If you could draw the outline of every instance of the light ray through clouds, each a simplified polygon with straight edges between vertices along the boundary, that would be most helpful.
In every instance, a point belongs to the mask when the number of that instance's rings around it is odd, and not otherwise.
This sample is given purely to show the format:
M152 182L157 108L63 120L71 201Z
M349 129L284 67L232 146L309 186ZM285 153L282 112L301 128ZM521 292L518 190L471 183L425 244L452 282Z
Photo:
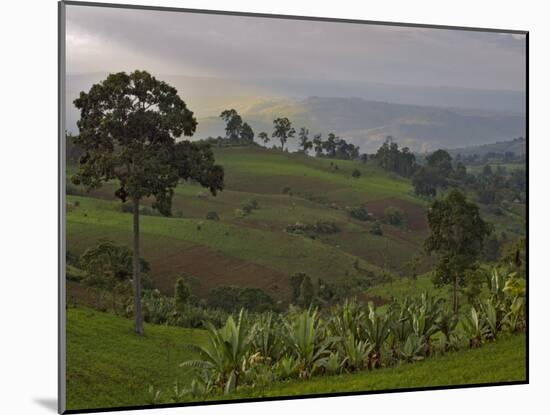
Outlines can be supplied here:
M311 81L338 80L424 86L525 91L525 35L512 34L308 21L109 8L67 6L67 69L69 73L109 72L145 68L158 74L217 77L241 79L306 79Z

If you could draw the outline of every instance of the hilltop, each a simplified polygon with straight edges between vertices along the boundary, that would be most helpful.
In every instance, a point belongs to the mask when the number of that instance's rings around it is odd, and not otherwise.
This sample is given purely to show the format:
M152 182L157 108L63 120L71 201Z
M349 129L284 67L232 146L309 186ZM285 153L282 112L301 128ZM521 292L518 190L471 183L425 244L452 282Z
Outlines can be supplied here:
M379 101L370 101L358 98L320 97L316 96L303 99L282 99L266 98L260 99L255 103L250 99L237 103L236 107L246 121L257 131L272 131L272 120L278 116L288 117L296 127L305 126L315 133L320 132L325 134L333 132L360 147L365 152L374 152L388 136L396 137L402 145L408 146L415 151L426 151L456 146L456 143L471 146L512 139L525 134L525 116L517 114L467 109L398 104ZM201 118L199 113L199 127L197 133L198 137L216 136L223 134L224 128L222 120L215 116Z

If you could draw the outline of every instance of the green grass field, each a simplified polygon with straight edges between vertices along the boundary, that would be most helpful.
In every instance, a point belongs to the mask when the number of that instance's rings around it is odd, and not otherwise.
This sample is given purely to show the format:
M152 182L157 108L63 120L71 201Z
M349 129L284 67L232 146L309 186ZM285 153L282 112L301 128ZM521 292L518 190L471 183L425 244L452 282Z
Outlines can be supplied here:
M204 298L212 288L224 285L261 288L284 305L290 298L289 275L304 271L315 281L319 278L331 282L367 281L376 284L365 290L362 284L353 294L364 300L378 299L382 303L426 292L441 298L449 298L448 290L435 288L427 272L433 266L433 259L423 258L417 271L421 274L413 283L407 263L420 252L428 232L425 201L413 195L410 181L382 170L370 162L333 160L253 147L214 148L217 163L225 167L225 189L215 197L197 185L190 183L177 185L173 202L173 217L163 217L150 210L151 200L142 201L149 213L140 216L141 255L152 265L150 275L156 288L168 295L173 295L176 278L191 275L198 284L193 286L194 294ZM132 320L78 306L67 309L67 399L69 409L97 408L148 404L147 391L149 384L162 391L161 402L170 403L171 390L177 380L181 387L187 385L190 377L177 365L193 356L184 343L200 344L207 338L204 331L146 324L144 337L134 335ZM524 336L500 339L477 350L458 352L399 367L332 377L315 377L309 381L278 382L263 389L242 389L233 395L212 397L217 400L267 396L281 396L512 381L525 379ZM73 185L67 199L67 246L72 255L79 255L103 238L131 246L132 236L132 215L122 211L122 203L114 197L115 183L109 183L89 193ZM349 208L365 204L375 220L383 220L386 207L399 207L405 216L401 226L382 224L383 236L370 233L372 221L363 222L349 217ZM484 217L494 223L496 230L523 229L526 211L520 204L510 203L501 214L482 209ZM333 222L341 231L330 234L299 235L286 232L286 227L297 223L314 224L319 221ZM68 285L69 304L88 304L90 295L85 286L76 282L83 272L73 265L67 270L72 279ZM242 206L253 198L260 206L249 215L242 215ZM206 220L206 212L216 212L220 220ZM381 275L392 275L392 282L379 283ZM352 169L360 169L361 177L352 179ZM74 174L74 167L68 166L67 176Z
M151 275L157 287L165 293L171 293L176 279L182 275L191 275L201 282L199 294L204 296L211 288L221 285L238 285L262 288L277 299L289 300L289 275L303 271L316 280L338 281L369 278L381 274L383 267L394 274L403 272L406 263L418 250L427 232L423 201L413 197L409 181L383 171L371 163L322 159L252 147L236 148L215 148L216 160L226 168L225 190L214 197L196 184L180 184L176 189L173 205L174 218L141 215L142 254L152 265ZM109 183L89 194L79 187L67 197L67 244L70 251L78 255L104 238L131 246L131 215L121 211L121 202L114 198L115 184ZM350 218L347 208L365 203L375 218L382 219L387 206L398 206L405 214L405 224L401 226L382 225L383 236L369 233L371 222L363 222ZM318 221L334 222L341 231L331 235L318 235L314 238L286 233L284 228L297 222L314 224ZM242 205L252 199L256 200L261 207L245 217L238 212ZM206 212L216 211L220 221L205 220ZM350 176L354 168L361 170L362 176L356 180ZM68 176L74 173L74 168L68 168ZM144 206L150 205L150 201L144 200Z
M67 314L67 408L72 409L91 408L145 404L147 388L151 384L164 389L171 388L176 380L186 384L185 371L177 366L192 356L188 350L181 346L185 343L200 343L206 340L206 333L203 331L146 324L144 336L136 336L133 330L133 321L107 313L102 313L84 308L69 308Z
M171 391L176 381L182 386L188 384L189 379L184 370L178 367L179 363L192 357L189 351L181 346L185 343L201 344L206 339L204 331L152 325L146 325L144 337L134 336L132 329L132 321L106 313L102 313L82 308L69 308L67 315L67 401L69 409L104 408L111 406L144 405L148 404L147 391L150 384L161 391L161 403L171 403ZM308 395L321 393L381 390L468 384L476 384L525 380L525 336L502 337L498 342L486 344L480 349L456 352L412 364L404 364L398 367L338 376L315 377L308 381L297 381L278 382L265 388L251 390L244 388L231 395L218 396L211 399L235 399L280 396Z

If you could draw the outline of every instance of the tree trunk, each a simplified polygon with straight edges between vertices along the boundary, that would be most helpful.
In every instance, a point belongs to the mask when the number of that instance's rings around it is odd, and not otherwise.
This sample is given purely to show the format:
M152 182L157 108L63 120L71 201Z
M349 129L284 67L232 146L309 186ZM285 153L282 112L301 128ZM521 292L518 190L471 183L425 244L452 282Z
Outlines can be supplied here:
M458 274L456 273L454 278L453 291L453 309L455 314L458 314Z
M134 302L135 332L140 335L144 334L141 300L141 289L140 266L140 257L139 234L139 199L134 199L133 202L133 278Z

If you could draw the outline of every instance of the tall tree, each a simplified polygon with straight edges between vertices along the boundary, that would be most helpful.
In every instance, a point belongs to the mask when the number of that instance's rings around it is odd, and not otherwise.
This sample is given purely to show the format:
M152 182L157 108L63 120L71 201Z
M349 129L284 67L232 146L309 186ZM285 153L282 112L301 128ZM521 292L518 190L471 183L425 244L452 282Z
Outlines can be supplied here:
M324 142L323 143L323 147L328 157L333 157L335 156L338 142L340 140L338 136L337 136L333 133L329 133L326 141Z
M427 166L436 170L438 174L445 178L447 178L453 170L452 163L452 158L448 152L444 150L439 149L432 153L426 157Z
M240 132L240 137L243 142L247 144L250 144L254 142L254 132L248 123L244 122L242 125Z
M269 136L268 135L266 132L263 131L258 134L258 138L263 141L264 144L267 144L270 140Z
M234 108L233 109L225 110L220 114L220 118L226 123L225 132L226 130L226 136L229 140L236 141L240 138L241 133L243 125L243 121L241 117Z
M446 284L452 285L453 301L453 307L456 314L458 311L458 294L460 287L465 285L467 272L466 271L475 269L475 265L481 254L485 238L491 234L492 227L481 218L477 205L467 201L465 195L458 190L452 189L445 199L437 200L432 203L428 211L428 218L430 234L425 243L426 252L435 252L438 256L438 261L434 278L434 282L439 286Z
M323 134L319 133L314 135L313 142L314 150L317 157L321 156L323 153L323 144L322 135Z
M281 143L281 148L284 152L284 147L288 139L294 137L295 131L291 124L288 118L284 117L285 118L278 118L273 121L274 125L274 130L271 136L279 139Z
M312 148L313 144L309 139L309 130L304 127L302 127L298 135L299 139L299 145L303 152L307 153L308 150Z
M153 207L165 215L171 215L172 196L179 180L192 180L207 188L214 194L223 188L223 167L216 165L209 145L182 141L176 143L175 139L181 135L190 136L195 132L197 122L175 88L143 71L138 70L130 74L122 72L109 75L106 79L92 86L88 92L81 92L74 104L80 111L80 119L77 123L80 133L75 142L83 151L76 174L72 178L73 183L83 185L90 189L100 187L103 182L116 180L119 186L114 195L124 202L130 199L133 207L133 277L135 333L144 334L141 301L139 215L140 201L148 196L154 198Z

